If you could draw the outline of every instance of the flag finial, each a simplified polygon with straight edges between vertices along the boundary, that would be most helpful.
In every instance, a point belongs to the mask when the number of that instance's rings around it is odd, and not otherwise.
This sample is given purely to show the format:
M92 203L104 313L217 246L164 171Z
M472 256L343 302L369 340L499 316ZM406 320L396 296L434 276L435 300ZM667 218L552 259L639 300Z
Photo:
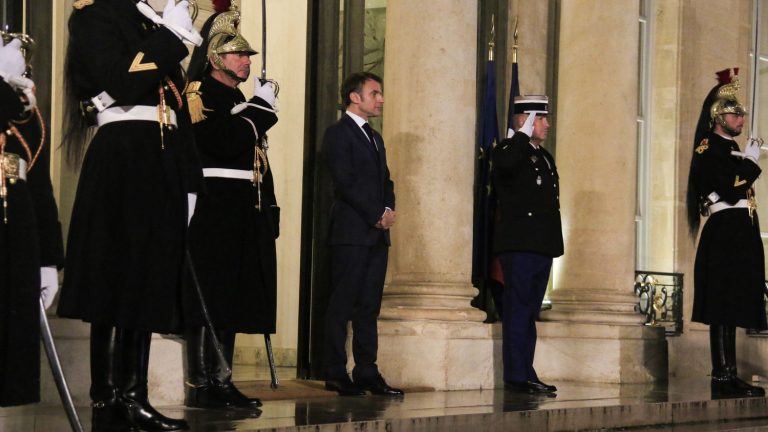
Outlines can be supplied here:
M495 36L495 14L492 14L491 21L491 28L489 41L488 46L488 61L493 61L494 59Z
M518 41L518 31L519 17L515 17L515 25L513 35L513 52L512 61L513 63L517 63Z

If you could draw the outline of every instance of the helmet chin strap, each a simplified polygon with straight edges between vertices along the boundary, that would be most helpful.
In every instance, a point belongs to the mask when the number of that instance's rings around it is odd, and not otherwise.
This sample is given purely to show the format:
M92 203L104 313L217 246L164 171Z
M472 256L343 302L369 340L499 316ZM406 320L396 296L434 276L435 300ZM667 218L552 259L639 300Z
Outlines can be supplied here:
M225 67L221 57L218 55L218 62L211 57L209 57L209 65L213 68L221 71L234 80L240 83L246 82L248 80L240 77L233 71L226 67Z
M724 118L724 115L720 114L722 115L717 115L715 119L715 122L720 125L722 129L732 137L735 137L740 135L741 134L730 127L729 127Z
M728 128L728 127L723 115L722 114L715 116L715 120L717 124L726 129Z
M229 69L222 69L223 72L233 79L240 83L246 82L248 78L244 79L240 77L233 71Z

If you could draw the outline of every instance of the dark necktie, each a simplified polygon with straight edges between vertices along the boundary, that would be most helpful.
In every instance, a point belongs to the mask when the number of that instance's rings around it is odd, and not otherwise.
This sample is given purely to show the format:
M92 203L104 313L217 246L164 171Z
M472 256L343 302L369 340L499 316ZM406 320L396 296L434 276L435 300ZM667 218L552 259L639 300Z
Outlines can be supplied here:
M378 147L374 139L374 136L373 131L370 125L367 122L362 125L362 128L366 134L369 140L374 146L377 152L378 152Z

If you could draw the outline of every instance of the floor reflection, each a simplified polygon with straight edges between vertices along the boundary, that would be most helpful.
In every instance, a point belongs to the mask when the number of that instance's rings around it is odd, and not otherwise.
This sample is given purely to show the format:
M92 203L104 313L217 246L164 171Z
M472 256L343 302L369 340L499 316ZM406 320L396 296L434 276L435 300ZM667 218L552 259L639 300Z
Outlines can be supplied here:
M657 407L669 402L686 410L685 414L695 420L697 409L704 407L701 416L702 421L712 420L711 404L708 412L705 406L710 399L708 380L700 379L645 385L592 384L559 382L555 383L559 390L556 396L521 394L500 389L486 390L439 392L410 392L400 399L381 396L339 397L334 393L322 391L310 384L304 396L292 393L291 399L274 400L279 391L269 394L265 392L248 394L252 396L271 396L260 410L215 410L187 409L183 407L160 407L162 413L177 418L184 417L190 424L192 431L233 431L290 430L294 427L319 431L330 430L395 430L405 424L419 424L419 430L465 430L474 431L497 430L475 421L497 421L502 418L509 420L508 413L518 412L520 420L540 422L541 416L535 419L537 412L548 413L544 417L561 416L573 409L602 407L602 410L585 410L597 413L604 412L610 407L629 408L652 404ZM61 407L33 405L13 408L0 408L0 431L6 432L67 431L68 427L67 419ZM768 399L742 399L727 405L731 413L738 410L768 416ZM81 406L78 410L86 430L90 430L90 408ZM762 431L768 420L753 420L749 426ZM529 430L547 427L546 418L543 423L535 423ZM243 388L256 389L257 385L242 385ZM446 422L454 422L454 427L445 428ZM690 430L677 425L678 430ZM706 427L700 430L718 430Z

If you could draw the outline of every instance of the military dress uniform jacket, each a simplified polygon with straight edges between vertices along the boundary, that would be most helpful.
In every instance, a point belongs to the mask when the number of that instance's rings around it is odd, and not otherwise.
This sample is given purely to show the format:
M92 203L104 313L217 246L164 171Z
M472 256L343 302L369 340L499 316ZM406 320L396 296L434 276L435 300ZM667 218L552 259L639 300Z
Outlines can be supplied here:
M381 242L390 245L390 231L376 228L376 224L384 213L385 207L395 210L394 184L390 177L384 143L380 134L373 130L378 151L353 119L345 113L338 122L328 128L324 134L322 152L333 180L334 196L328 241L329 245L344 245L373 246Z
M209 176L205 178L205 193L199 196L196 209L190 225L190 248L211 317L217 329L247 333L274 333L276 325L276 239L279 233L279 208L276 201L271 168L266 160L262 160L263 179L260 186L251 180ZM240 89L230 87L207 75L202 81L199 89L205 119L194 124L194 134L204 168L219 168L249 171L254 170L255 147L258 136L263 136L277 121L276 113L250 106L235 115L230 114L232 107L246 101ZM185 302L189 326L199 327L204 324L197 297L187 295ZM255 96L248 102L271 109L270 104ZM260 193L262 209L257 209Z
M494 229L493 247L494 253L513 251L533 252L552 257L561 256L564 252L559 201L559 178L553 156L541 146L537 149L530 144L530 138L522 132L517 132L512 138L504 140L495 147L492 154L492 167L493 183L497 196L497 205L500 218L496 223Z
M20 405L39 401L40 369L39 303L40 293L40 266L61 266L63 262L63 245L58 215L49 173L48 138L40 150L42 133L38 120L34 112L22 113L23 109L18 95L0 78L0 127L3 132L11 125L16 127L28 145L31 156L14 135L8 135L4 150L6 154L14 154L30 164L39 150L39 154L25 181L20 179L13 181L6 179L7 193L7 209L4 215L0 198L0 406Z
M764 254L756 210L751 217L748 208L730 208L712 213L704 224L697 249L694 271L694 299L692 321L715 325L726 325L757 329L766 329L766 317L763 299L764 273ZM692 161L692 182L702 202L713 191L721 198L718 202L734 204L743 199L747 199L754 182L761 173L759 166L750 160L731 155L731 151L740 151L735 141L711 133L695 149Z
M70 21L70 38L67 73L74 81L74 90L80 100L87 100L105 91L116 101L113 107L143 106L158 107L162 93L166 105L176 113L178 127L161 129L158 121L140 120L116 121L99 127L87 150L83 163L73 209L68 239L66 270L58 312L63 317L78 318L88 322L160 333L180 332L184 323L181 311L187 216L187 193L198 191L202 182L202 173L195 153L188 111L182 108L185 81L180 62L189 54L186 45L168 29L155 26L138 11L133 0L96 0L92 5L73 11Z

